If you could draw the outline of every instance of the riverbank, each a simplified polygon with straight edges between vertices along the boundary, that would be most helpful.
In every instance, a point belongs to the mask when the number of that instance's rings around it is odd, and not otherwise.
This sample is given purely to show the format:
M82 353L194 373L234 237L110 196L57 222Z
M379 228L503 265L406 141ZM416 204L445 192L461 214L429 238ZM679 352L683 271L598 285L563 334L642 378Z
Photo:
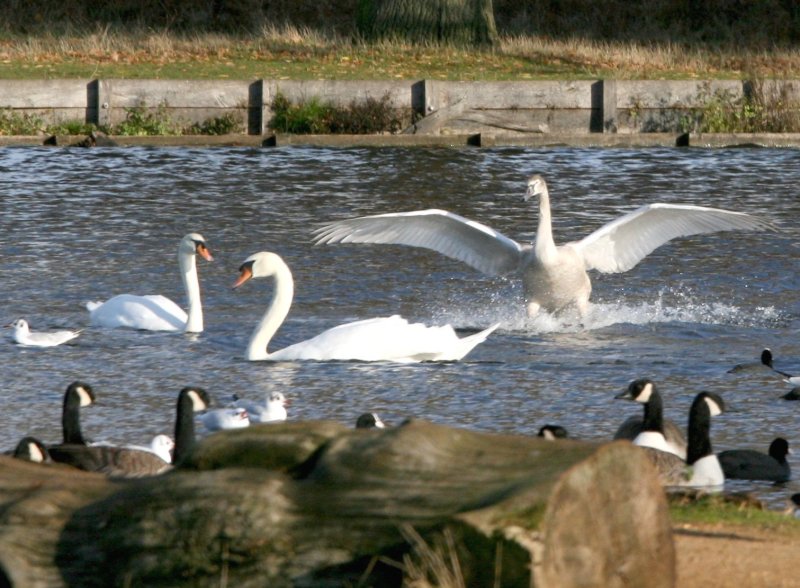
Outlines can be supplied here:
M271 134L264 136L238 134L220 135L148 136L118 136L106 137L99 143L84 136L0 136L0 146L32 147L46 145L65 147L119 146L124 147L144 146L153 147L274 147L301 146L343 148L368 147L528 147L532 148L565 147L645 148L654 147L689 147L712 148L752 147L775 148L800 148L800 134L788 133L714 133L698 134L692 133L586 134L549 133L545 134L510 135L480 133L453 135L416 135L412 134L384 135L305 135Z

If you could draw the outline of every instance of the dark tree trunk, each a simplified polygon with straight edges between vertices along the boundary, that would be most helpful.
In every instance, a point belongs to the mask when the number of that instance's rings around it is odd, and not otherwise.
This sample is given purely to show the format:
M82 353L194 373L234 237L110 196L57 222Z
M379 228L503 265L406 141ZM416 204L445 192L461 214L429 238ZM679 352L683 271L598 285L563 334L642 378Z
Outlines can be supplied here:
M497 33L494 18L492 0L359 0L357 23L359 33L366 39L394 39L415 42L451 43L462 45L491 45L497 41Z

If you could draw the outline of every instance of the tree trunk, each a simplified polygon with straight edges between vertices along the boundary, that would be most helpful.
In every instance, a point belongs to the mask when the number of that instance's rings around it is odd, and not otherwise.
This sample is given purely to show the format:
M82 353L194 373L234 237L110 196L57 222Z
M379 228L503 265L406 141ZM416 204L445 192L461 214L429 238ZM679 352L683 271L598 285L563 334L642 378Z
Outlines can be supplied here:
M357 27L360 34L368 40L385 39L406 41L414 43L450 43L460 45L491 45L497 41L497 33L494 19L492 0L359 0L357 19Z

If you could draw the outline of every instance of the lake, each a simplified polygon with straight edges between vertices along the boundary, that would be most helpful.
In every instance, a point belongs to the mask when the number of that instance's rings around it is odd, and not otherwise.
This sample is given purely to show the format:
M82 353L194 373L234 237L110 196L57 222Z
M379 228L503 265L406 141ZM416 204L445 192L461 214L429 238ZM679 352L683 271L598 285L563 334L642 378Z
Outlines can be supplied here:
M9 449L26 433L59 442L61 401L66 385L79 378L93 385L99 402L82 413L83 431L96 440L141 444L157 433L172 432L176 394L184 385L200 385L222 404L233 394L257 398L279 389L291 399L290 419L333 419L350 425L362 411L376 411L391 425L412 417L479 430L532 435L545 423L563 424L573 438L608 440L625 417L642 412L640 405L613 399L633 378L650 377L660 385L667 416L684 426L692 397L702 389L721 393L729 409L711 425L714 449L765 448L779 434L798 446L798 404L780 399L791 387L768 374L728 374L736 363L757 361L763 347L772 348L778 368L800 374L798 243L800 151L785 149L373 148L131 148L61 149L10 147L0 149L0 265L3 325L24 317L35 330L86 328L72 343L49 349L19 348L7 328L0 353L4 378L2 443ZM324 222L369 214L439 207L483 223L522 243L534 239L538 214L534 203L523 201L528 175L539 172L549 183L557 243L580 238L614 218L650 202L683 203L742 211L769 218L779 230L771 233L725 233L676 240L656 250L629 273L593 276L592 309L583 326L548 316L526 318L518 279L489 277L431 251L387 245L313 245L312 230ZM399 313L415 321L473 329L500 322L501 328L461 362L406 365L350 362L262 364L243 360L245 345L272 292L269 280L255 280L236 290L230 289L244 258L263 249L281 254L295 277L295 303L270 347L275 350L347 321ZM195 230L204 236L216 260L199 264L206 328L200 336L90 327L85 303L122 293L161 294L185 304L175 254L180 237ZM726 489L755 491L777 509L800 483L783 485L728 483Z

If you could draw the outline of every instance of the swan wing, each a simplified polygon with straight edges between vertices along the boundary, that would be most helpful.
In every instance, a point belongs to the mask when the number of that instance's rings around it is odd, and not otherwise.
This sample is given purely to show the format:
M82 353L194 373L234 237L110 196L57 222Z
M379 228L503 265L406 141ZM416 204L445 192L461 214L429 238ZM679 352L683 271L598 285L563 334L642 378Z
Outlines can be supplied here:
M419 211L374 215L335 222L315 230L315 244L350 243L375 243L404 245L431 249L451 258L461 261L486 274L496 276L517 270L520 262L521 246L517 242L482 224L443 210L431 209Z
M689 205L654 203L639 208L605 225L583 239L571 244L583 257L587 269L593 269L605 273L616 273L628 271L655 249L675 238L731 230L774 230L773 225L763 219L739 212Z

